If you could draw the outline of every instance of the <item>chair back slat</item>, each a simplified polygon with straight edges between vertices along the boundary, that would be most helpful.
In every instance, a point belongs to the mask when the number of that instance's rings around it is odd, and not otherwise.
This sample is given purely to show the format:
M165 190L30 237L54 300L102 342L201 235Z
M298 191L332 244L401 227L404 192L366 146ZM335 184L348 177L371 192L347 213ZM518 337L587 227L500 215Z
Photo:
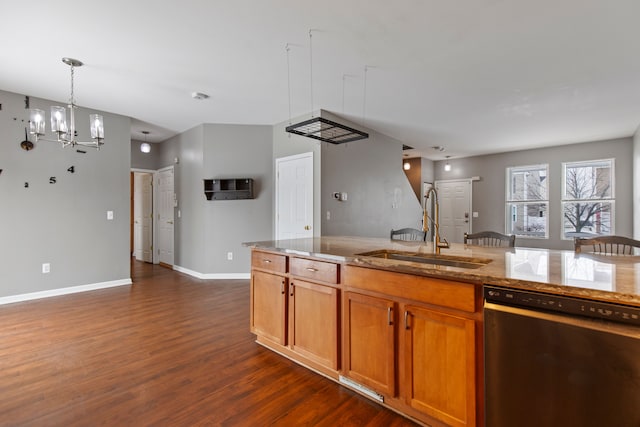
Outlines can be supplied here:
M590 247L593 253L609 255L634 255L635 251L635 248L640 248L640 241L622 236L600 236L592 238L575 238L574 243L574 248L576 253L582 252L582 247Z
M471 234L465 233L464 238L464 244L491 247L515 247L515 235L506 235L501 233L490 231L483 231Z
M390 239L393 240L416 241L425 241L426 237L426 232L424 231L412 228L401 228L403 229L394 230L392 229L390 233Z

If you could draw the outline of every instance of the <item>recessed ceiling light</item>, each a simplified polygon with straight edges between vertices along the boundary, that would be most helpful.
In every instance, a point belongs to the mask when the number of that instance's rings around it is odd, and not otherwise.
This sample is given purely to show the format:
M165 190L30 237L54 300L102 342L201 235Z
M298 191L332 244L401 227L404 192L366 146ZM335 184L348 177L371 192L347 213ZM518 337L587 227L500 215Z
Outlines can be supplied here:
M200 92L192 92L191 96L192 96L193 99L202 100L208 99L210 96L204 93Z

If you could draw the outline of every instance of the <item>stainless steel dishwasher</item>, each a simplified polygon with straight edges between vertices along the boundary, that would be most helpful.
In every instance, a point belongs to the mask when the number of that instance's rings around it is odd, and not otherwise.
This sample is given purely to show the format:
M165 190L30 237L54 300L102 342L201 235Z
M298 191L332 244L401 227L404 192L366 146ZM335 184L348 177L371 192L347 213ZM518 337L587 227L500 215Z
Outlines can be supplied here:
M640 308L541 293L484 286L485 391L485 427L491 427L578 427L640 426Z

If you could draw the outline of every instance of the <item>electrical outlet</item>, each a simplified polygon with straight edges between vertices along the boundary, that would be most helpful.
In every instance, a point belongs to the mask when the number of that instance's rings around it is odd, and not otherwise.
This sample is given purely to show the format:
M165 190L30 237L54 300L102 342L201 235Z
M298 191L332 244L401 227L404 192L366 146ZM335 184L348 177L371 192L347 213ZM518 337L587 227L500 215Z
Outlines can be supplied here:
M331 213L332 212L328 211L326 213L326 219L329 220L331 219Z
M227 252L227 260L233 260L233 252Z
M50 263L43 263L42 266L42 272L43 274L50 273Z
M114 216L114 215L113 211L107 211L107 220L113 220Z

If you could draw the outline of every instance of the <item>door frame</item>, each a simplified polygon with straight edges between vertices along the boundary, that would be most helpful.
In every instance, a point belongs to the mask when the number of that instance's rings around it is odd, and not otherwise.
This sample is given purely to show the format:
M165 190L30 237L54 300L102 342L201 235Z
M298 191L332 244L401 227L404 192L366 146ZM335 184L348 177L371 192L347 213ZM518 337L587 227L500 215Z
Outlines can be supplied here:
M157 212L156 205L156 201L157 197L156 192L156 178L157 170L153 170L137 168L130 168L130 193L130 244L131 248L130 252L134 250L133 246L134 208L133 202L134 192L134 173L148 173L152 175L152 209L153 211L151 227L152 225L152 246L155 250L152 250L152 263L157 265L157 258L155 254L156 242L156 227L157 223L156 212ZM130 257L133 257L133 253L130 253Z
M160 264L159 257L158 248L156 244L158 240L157 234L158 228L158 208L157 204L158 198L157 192L159 191L158 178L160 173L169 170L173 170L174 174L173 189L174 199L176 195L175 188L175 169L173 164L154 171L153 182L153 207L154 211L153 234L154 249L153 252L153 264ZM174 217L173 242L173 246L172 251L174 259L173 262L173 266L175 266L175 219Z

